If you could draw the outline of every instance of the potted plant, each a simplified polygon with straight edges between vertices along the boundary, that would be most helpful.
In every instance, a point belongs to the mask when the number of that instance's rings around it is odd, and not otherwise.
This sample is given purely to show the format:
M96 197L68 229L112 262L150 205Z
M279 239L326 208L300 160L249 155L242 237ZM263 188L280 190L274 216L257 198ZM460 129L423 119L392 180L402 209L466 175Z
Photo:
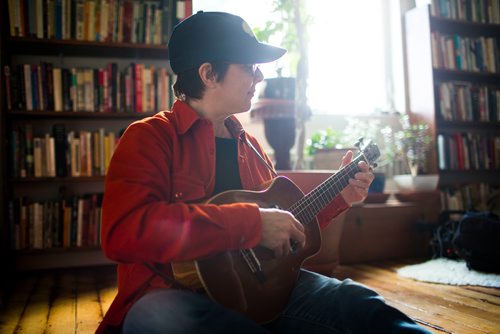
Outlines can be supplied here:
M394 180L400 192L414 192L435 190L440 176L428 174L428 158L430 149L433 141L428 124L421 121L412 123L407 114L401 118L402 130L397 132L395 137L397 149L400 153L407 165L409 173L395 176Z
M304 134L304 123L310 114L306 97L306 86L308 69L307 60L306 31L307 19L303 0L273 0L274 12L279 13L281 19L266 22L264 26L254 28L255 35L260 41L270 43L275 39L280 41L280 46L288 50L286 57L288 64L288 76L283 76L284 64L276 61L276 78L265 79L257 102L252 108L252 116L263 119L267 140L274 150L277 169L290 169L291 167L289 151L295 142L295 130L299 129L299 147L297 161L298 166L302 165Z
M352 145L346 147L342 131L333 130L330 126L328 128L314 132L306 141L305 154L311 159L312 169L334 170L339 168L342 158L349 149L355 150Z
M317 169L337 169L340 165L342 158L347 151L352 150L356 155L357 149L355 145L361 138L365 140L371 140L379 146L381 152L381 156L377 162L377 168L374 169L375 179L370 188L370 193L380 193L384 192L386 176L386 171L390 170L390 166L394 161L395 153L394 146L390 140L393 138L393 130L388 126L383 127L379 119L368 119L353 117L348 117L346 126L343 131L337 131L330 128L313 133L306 143L306 155L312 158L313 167Z

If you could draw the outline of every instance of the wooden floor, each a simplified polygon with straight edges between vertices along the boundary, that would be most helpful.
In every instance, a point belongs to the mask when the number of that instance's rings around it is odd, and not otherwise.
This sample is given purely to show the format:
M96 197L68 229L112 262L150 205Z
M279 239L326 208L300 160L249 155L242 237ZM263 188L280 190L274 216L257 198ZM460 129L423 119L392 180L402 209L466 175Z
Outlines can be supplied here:
M0 333L93 333L98 325L116 293L114 268L109 266L93 268L31 273L21 276L6 303L0 312ZM500 289L473 287L460 287L417 282L400 277L394 272L397 268L408 263L396 262L384 262L371 264L342 266L335 271L335 276L342 279L349 277L370 286L386 298L387 302L406 313L434 333L500 333Z

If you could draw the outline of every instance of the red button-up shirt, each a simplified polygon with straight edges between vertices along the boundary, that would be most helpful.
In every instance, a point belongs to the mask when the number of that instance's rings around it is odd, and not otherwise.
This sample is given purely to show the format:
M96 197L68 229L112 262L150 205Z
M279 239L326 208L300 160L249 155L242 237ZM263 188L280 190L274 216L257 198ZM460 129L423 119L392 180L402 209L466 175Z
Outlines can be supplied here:
M107 257L118 262L118 292L97 332L119 328L127 311L136 300L152 289L169 287L168 283L145 266L144 263L154 264L166 274L172 276L170 263L174 261L191 260L223 251L257 246L261 238L262 223L258 206L252 203L236 203L224 205L203 204L212 194L215 182L215 139L212 123L201 117L184 102L176 101L171 111L160 112L153 116L135 122L128 127L119 141L110 163L106 179L102 213L102 247ZM262 189L263 184L273 178L272 173L245 141L250 142L268 162L272 164L254 137L244 132L240 124L234 116L226 119L226 125L238 144L238 161L242 187L248 190ZM337 215L348 207L342 197L338 196L318 217L321 227L325 226Z

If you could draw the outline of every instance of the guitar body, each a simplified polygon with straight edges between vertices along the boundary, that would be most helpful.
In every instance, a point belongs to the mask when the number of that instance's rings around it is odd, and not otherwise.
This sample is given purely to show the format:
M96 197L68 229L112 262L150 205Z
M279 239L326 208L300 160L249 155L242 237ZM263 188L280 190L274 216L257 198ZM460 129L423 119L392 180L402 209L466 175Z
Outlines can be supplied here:
M347 187L351 178L360 171L358 163L364 161L370 165L381 155L377 145L370 141L353 160L306 195L291 181L285 177L276 177L266 190L257 192L240 190L223 192L210 199L208 203L218 204L243 203L255 203L262 208L278 208L289 211L305 227L306 245L285 256L276 258L269 249L261 247L225 252L207 258L171 264L177 281L193 288L203 287L207 293L214 301L239 312L259 323L266 323L276 318L285 307L295 286L302 263L320 250L321 242L321 235L316 215Z
M304 225L306 237L306 245L295 252L276 259L270 250L262 247L252 248L260 263L264 276L261 280L252 272L240 251L225 252L208 258L195 261L197 272L208 295L215 301L227 307L240 312L259 323L268 322L276 318L286 305L296 282L303 261L318 252L320 248L321 238L319 224L315 221ZM243 191L226 191L212 198L209 202L215 204L244 203L256 203L262 208L270 208L277 207L285 210L304 196L301 190L291 181L284 177L276 177L267 190L261 192Z

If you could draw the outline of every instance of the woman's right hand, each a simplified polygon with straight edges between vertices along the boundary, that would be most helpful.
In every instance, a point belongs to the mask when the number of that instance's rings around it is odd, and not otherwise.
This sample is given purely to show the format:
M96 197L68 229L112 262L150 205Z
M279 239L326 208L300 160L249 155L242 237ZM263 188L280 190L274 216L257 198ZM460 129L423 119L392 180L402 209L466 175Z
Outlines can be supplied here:
M278 209L259 208L262 221L262 237L259 245L267 248L273 251L276 257L280 257L289 254L291 251L291 242L292 240L302 247L305 245L305 238L304 227L290 212Z

